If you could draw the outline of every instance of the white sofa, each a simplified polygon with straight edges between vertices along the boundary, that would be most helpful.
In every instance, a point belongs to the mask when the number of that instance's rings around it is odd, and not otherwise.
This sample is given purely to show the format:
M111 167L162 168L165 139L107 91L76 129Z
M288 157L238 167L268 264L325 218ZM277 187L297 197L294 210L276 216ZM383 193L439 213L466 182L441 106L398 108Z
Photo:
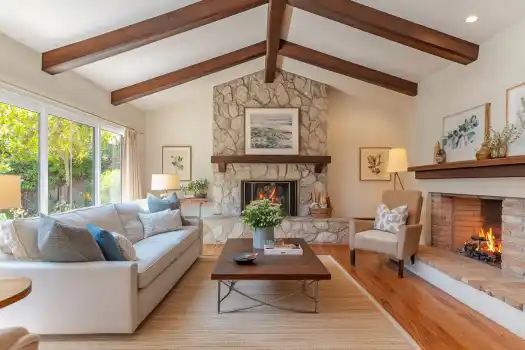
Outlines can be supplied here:
M195 218L186 218L193 224L181 230L160 234L144 239L142 224L138 218L138 213L148 211L145 200L137 201L82 209L52 216L66 223L82 227L91 222L107 230L124 234L133 242L137 253L137 261L115 262L53 263L28 260L15 260L12 255L4 254L0 266L0 276L23 276L33 279L32 293L24 299L2 310L0 317L0 328L23 326L31 332L41 334L86 334L109 333L133 333L136 328L154 309L202 253L202 221ZM27 245L36 244L38 218L2 223L3 252L12 251L15 238L22 237ZM29 254L33 246L24 253ZM18 235L12 235L14 229Z

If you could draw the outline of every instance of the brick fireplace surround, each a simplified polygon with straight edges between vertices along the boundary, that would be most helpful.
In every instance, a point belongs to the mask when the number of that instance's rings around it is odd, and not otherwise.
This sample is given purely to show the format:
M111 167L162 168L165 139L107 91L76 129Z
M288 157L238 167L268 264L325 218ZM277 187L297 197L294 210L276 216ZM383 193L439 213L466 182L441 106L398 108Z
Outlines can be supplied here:
M501 235L502 241L502 275L513 280L525 281L525 199L513 198L503 198L433 193L430 195L431 205L431 245L454 252L463 245L470 236L477 233L480 228L492 227L497 235ZM486 214L493 215L487 222ZM489 208L498 204L500 208ZM493 217L499 214L501 219Z
M457 194L429 193L427 205L431 220L430 231L431 245L420 246L415 264L409 264L405 267L422 278L525 340L525 198L511 198L476 196ZM465 248L465 241L472 235L477 236L479 229L492 227L496 236L501 237L501 268L466 256L456 248ZM486 243L482 243L485 249Z

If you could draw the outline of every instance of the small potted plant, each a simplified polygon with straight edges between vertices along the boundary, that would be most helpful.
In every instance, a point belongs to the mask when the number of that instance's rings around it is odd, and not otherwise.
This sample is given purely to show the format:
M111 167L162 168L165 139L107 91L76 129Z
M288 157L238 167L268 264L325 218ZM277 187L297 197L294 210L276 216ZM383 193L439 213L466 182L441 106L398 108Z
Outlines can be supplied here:
M191 181L185 186L181 188L184 192L186 197L207 198L207 192L209 184L209 181L206 179L201 179L199 180Z
M207 194L209 183L210 182L206 179L195 180L195 196L198 198L207 198Z
M243 222L249 226L254 230L253 239L253 247L257 249L263 249L266 241L274 240L274 228L282 223L285 216L283 207L279 204L273 203L268 199L259 200L253 201L248 205L245 208L242 213L243 217L242 218Z

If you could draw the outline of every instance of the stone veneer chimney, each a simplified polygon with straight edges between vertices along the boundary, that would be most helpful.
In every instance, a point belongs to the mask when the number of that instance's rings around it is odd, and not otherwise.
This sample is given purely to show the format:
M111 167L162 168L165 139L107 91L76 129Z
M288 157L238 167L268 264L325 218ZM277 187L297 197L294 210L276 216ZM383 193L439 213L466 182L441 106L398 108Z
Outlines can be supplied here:
M326 85L307 78L283 71L278 71L274 83L264 83L264 70L214 87L213 116L213 155L245 155L245 131L244 120L246 108L298 108L300 121L300 155L326 155L328 94ZM239 216L241 209L240 187L242 180L298 180L299 191L298 216L308 216L311 196L316 185L326 187L326 169L320 174L315 174L313 165L301 164L228 164L225 174L218 172L217 165L214 165L214 184L212 193L214 202L214 215Z

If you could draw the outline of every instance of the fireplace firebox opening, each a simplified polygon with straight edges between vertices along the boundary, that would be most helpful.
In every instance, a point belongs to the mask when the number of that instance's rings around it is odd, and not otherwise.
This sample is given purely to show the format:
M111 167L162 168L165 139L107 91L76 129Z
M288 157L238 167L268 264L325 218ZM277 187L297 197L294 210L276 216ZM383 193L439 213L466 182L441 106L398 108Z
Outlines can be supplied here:
M268 199L274 203L282 205L287 216L297 216L297 181L241 181L241 210L244 210L245 206L254 200L264 199Z
M432 224L431 233L433 246L441 247L499 268L502 262L501 255L503 249L502 230L502 209L503 199L490 197L459 195L440 194L432 193Z

